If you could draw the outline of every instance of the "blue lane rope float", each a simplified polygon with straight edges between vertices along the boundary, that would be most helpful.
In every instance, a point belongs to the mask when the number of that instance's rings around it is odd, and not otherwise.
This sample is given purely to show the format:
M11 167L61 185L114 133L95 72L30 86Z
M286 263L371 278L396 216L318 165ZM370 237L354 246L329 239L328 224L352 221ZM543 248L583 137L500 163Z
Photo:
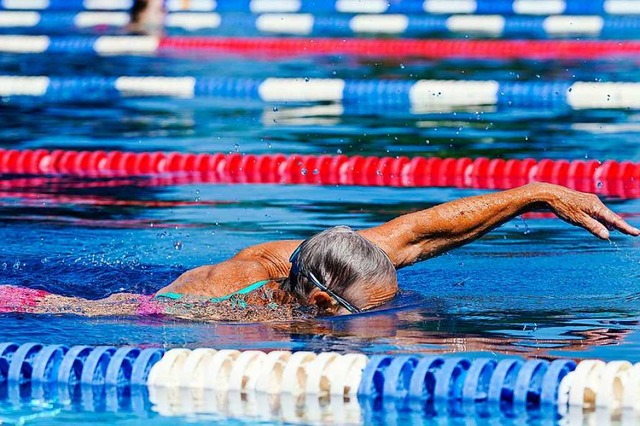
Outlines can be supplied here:
M498 362L491 358L468 358L459 353L454 358L417 355L377 355L367 358L362 355L279 351L271 352L198 349L174 349L167 352L155 348L74 346L0 343L0 372L4 379L0 385L8 388L10 397L17 398L19 389L33 389L33 394L42 396L44 387L55 386L64 394L81 396L84 405L93 406L94 396L107 393L108 405L118 407L126 398L140 397L140 389L148 391L152 403L160 405L159 412L170 410L171 402L185 392L196 398L191 404L203 404L211 395L232 394L236 410L242 410L242 398L238 395L245 395L248 402L266 403L263 395L274 395L292 401L302 394L307 399L330 397L332 404L341 400L343 404L357 396L362 407L374 408L376 399L382 398L385 406L422 411L429 406L435 406L439 413L461 404L464 409L489 403L490 413L509 412L524 413L541 409L564 412L570 407L581 410L626 408L640 410L636 386L640 381L640 363L634 366L628 362L587 360L578 363L568 360L547 361L534 359L506 358ZM364 358L363 362L355 362L354 356ZM135 405L140 407L145 404L136 400Z
M92 351L93 349L87 346L74 346L66 353L59 366L57 383L63 383L72 386L78 384L80 381L85 361L87 357Z
M465 374L468 370L471 364L468 359L455 357L446 359L442 367L435 373L434 400L440 402L456 402L462 400L462 393Z
M385 355L376 355L371 357L364 370L363 369L362 378L358 390L358 395L370 398L373 397L377 397L381 395L385 384L385 372L389 367L393 360L393 357Z
M12 342L8 342L0 344L0 383L7 382L9 369L11 365L10 362L13 354L19 347L18 345Z
M84 384L88 384L103 385L105 382L105 377L107 368L112 356L115 352L117 348L106 346L98 346L87 357L84 363L80 380Z
M411 378L417 364L420 359L419 357L411 355L401 356L395 357L384 373L384 383L382 393L384 398L391 398L399 401L403 401L407 397Z
M488 401L493 404L499 404L506 401L511 403L513 399L513 391L517 375L523 363L523 361L519 359L506 359L499 362L493 373L489 386Z
M535 360L528 360L519 371L516 380L513 392L513 400L515 405L521 408L525 408L530 405L540 406L542 387L542 380L548 368L549 363L547 361Z
M414 409L422 407L426 402L432 400L434 395L435 381L435 374L442 366L444 362L444 359L439 357L425 357L419 361L415 368L409 384L409 396L411 404L410 404Z
M43 345L35 343L25 343L18 348L13 354L12 356L8 373L8 381L19 385L31 380L33 369L33 363L36 356L43 347Z
M514 14L537 15L568 14L640 14L640 6L636 1L620 0L558 0L545 2L537 0L396 0L392 2L385 0L218 0L165 0L165 9L169 11L222 12L241 12L264 13L268 12L291 13L309 12L314 13L399 13L417 14L421 13L440 14L454 14L458 13L477 14ZM69 11L92 10L130 10L134 0L23 0L19 1L3 0L0 4L0 10L65 10Z
M141 351L138 355L133 364L130 378L131 382L131 385L138 386L146 385L149 372L152 366L161 360L165 352L156 348L148 348Z
M124 386L131 383L133 364L140 354L140 349L132 347L122 347L115 352L108 363L105 373L105 384L113 386Z
M576 366L576 362L569 360L555 360L550 365L542 381L542 387L540 399L543 406L548 406L557 404L558 400L558 386L553 385L553 383L561 383L564 378L571 372L575 370Z
M360 34L419 37L441 35L500 37L554 38L571 37L640 38L640 16L559 15L549 16L460 15L444 15L440 16L391 14L321 15L285 13L267 13L258 15L205 13L170 13L165 18L164 25L170 31L194 31L218 34L243 35L276 34L306 36L329 36L342 37ZM78 13L60 12L0 11L0 29L22 29L28 32L39 32L66 33L71 30L121 29L130 23L128 12L82 12Z
M419 114L457 107L486 106L533 108L584 109L640 109L640 82L573 82L569 81L539 82L421 80L416 81L285 78L252 79L248 78L186 77L44 77L0 76L0 98L42 98L53 102L70 101L109 101L125 97L211 98L251 100L273 103L289 103L340 102L346 105L380 105Z
M58 373L61 362L68 350L67 346L61 345L47 345L39 352L35 359L33 364L32 381L36 383L49 383L55 380L58 375Z
M462 393L462 397L463 401L475 403L478 402L483 402L487 400L490 381L497 363L495 360L486 358L480 358L472 361L471 365L467 372L463 386Z

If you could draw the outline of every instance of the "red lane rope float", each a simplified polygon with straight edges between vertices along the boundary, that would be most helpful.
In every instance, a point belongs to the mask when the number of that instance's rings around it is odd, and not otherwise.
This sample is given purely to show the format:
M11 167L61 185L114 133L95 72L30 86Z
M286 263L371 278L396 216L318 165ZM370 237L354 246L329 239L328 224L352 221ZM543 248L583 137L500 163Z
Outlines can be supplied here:
M429 40L405 39L307 38L236 38L214 37L166 37L159 40L158 51L177 50L223 51L244 54L277 55L320 55L335 54L394 57L420 57L444 59L448 58L485 59L513 59L524 58L547 59L590 59L640 55L640 41L559 40L458 40L436 39Z
M156 176L152 183L158 185L203 182L228 183L262 183L414 187L443 186L505 189L533 181L545 181L564 185L584 191L628 198L640 197L640 163L609 161L602 163L594 160L584 161L517 159L510 160L481 158L374 157L335 155L290 155L276 154L258 155L161 152L81 151L41 150L0 150L0 174L64 174L95 177Z

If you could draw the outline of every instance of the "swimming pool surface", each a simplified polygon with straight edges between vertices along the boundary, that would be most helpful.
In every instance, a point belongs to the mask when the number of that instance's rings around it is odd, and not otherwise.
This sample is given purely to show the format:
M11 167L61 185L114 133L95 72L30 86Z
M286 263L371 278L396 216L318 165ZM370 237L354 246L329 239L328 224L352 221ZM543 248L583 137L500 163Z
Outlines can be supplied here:
M475 243L398 272L403 293L389 309L342 318L276 323L212 323L165 318L100 317L88 318L66 315L0 314L1 341L99 345L329 351L375 353L436 353L465 352L499 357L509 354L548 358L595 358L640 361L640 272L639 241L613 233L610 242L603 242L559 220L538 216L514 219ZM191 267L222 261L246 246L276 239L305 238L327 227L344 223L360 230L405 213L486 191L473 189L330 186L195 184L156 186L147 178L0 175L0 283L42 289L55 293L97 299L119 292L152 294ZM0 148L202 152L277 153L462 157L640 160L637 142L640 129L640 115L634 111L605 110L589 111L472 108L420 114L362 108L345 113L334 105L290 105L208 100L125 99L108 102L61 103L4 99L0 99ZM85 57L78 55L4 55L0 55L0 75L131 75L324 78L558 80L640 81L636 60L580 61L438 61L409 58L405 61L342 56L289 58L187 55L139 57ZM6 401L0 404L0 418L8 423L53 424L85 423L136 424L143 419L159 424L226 422L229 418L214 415L162 417L149 406L141 412L112 412L100 406L91 411L81 404L65 406L30 400ZM605 198L606 203L635 226L640 225L640 201L632 199ZM424 423L414 414L381 412L368 419L374 423Z

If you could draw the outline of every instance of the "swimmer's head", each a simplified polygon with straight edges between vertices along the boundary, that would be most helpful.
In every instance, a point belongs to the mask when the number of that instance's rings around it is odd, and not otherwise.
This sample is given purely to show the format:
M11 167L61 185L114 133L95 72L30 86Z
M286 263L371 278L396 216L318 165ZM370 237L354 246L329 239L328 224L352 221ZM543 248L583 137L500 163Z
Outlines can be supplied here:
M396 271L392 262L383 250L346 226L338 226L326 230L309 238L302 243L291 258L292 266L289 278L283 285L285 289L293 293L305 303L317 306L323 313L331 315L349 313L350 305L358 310L367 310L386 303L396 294L398 289Z
M163 0L135 0L130 11L130 23L128 28L130 32L142 34L156 34L161 33L164 22L165 13Z

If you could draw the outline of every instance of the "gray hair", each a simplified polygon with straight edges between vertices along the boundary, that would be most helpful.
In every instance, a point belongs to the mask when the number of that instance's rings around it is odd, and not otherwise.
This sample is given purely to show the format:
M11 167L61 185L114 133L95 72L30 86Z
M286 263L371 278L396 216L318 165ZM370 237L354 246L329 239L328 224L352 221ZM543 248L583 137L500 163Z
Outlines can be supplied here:
M299 269L304 269L312 273L331 290L341 296L348 294L355 283L376 283L397 282L395 267L387 255L382 249L347 226L336 226L323 231L305 240L299 247L299 253L296 260ZM313 288L304 277L290 275L285 285L285 289L305 298Z

